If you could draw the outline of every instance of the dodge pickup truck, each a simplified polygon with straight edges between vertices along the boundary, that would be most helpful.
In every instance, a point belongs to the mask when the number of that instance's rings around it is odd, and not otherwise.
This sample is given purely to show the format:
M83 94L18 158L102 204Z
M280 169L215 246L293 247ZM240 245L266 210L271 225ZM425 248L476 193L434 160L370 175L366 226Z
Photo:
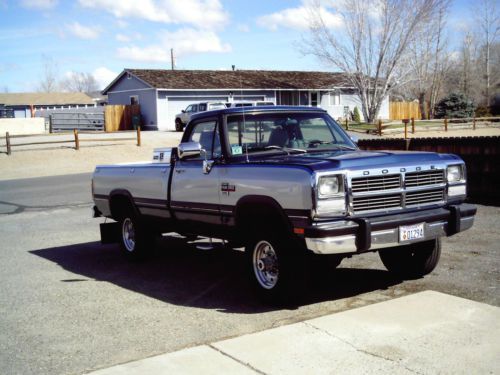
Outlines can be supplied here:
M323 110L317 108L277 106L229 108L193 115L185 130L180 145L175 148L155 149L152 162L97 166L92 181L94 216L112 218L114 222L101 225L101 239L115 232L124 254L133 259L142 258L152 249L156 235L168 233L184 236L187 241L199 238L221 239L228 247L246 250L248 272L256 289L265 299L280 299L294 297L306 290L308 274L339 265L343 258L368 252L378 252L385 267L400 278L419 278L429 273L437 266L441 251L441 236L451 236L473 226L476 207L466 203L466 170L464 162L456 155L427 152L383 151L361 151L345 131Z

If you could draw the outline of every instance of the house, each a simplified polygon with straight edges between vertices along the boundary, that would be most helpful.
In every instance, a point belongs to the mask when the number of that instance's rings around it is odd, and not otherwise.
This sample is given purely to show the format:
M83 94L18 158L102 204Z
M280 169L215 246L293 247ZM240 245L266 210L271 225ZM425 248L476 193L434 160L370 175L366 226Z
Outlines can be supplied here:
M101 92L108 97L108 104L140 104L143 126L150 129L175 130L175 116L192 103L203 101L216 101L231 102L243 100L248 101L272 101L278 105L294 105L315 106L323 108L335 118L344 118L350 114L356 106L361 107L356 91L346 83L345 75L341 73L295 71L235 70L230 71L198 70L163 70L141 69L125 69ZM385 100L380 112L380 118L389 118L389 100Z
M5 108L12 109L14 112L14 117L16 118L35 117L35 112L38 112L37 117L41 111L50 110L68 108L94 107L96 104L91 97L84 93L0 93L0 104Z

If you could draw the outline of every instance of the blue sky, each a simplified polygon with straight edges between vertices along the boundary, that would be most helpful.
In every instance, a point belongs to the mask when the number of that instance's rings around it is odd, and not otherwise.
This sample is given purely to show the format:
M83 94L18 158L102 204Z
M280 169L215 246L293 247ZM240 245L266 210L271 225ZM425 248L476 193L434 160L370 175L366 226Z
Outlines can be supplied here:
M92 73L103 87L125 68L170 68L170 48L174 48L177 69L230 69L233 64L239 69L304 70L330 70L311 56L303 56L297 45L307 33L305 26L305 0L80 0L74 1L56 0L0 0L0 91L19 92L35 91L43 74L45 61L51 61L56 67L60 79L72 72ZM452 39L457 39L457 33L469 20L472 1L458 0L452 4L448 25ZM338 20L333 13L328 13L327 18L333 27L338 27Z

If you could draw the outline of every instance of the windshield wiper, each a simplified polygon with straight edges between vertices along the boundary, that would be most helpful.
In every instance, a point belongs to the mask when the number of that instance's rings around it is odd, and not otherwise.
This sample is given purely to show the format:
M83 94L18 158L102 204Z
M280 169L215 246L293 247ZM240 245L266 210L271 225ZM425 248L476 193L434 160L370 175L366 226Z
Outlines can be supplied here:
M344 145L335 143L334 141L327 141L317 140L313 140L309 142L310 147L312 145L320 145L318 144L325 145L331 145L338 149L345 150L354 151L357 149L356 148L349 146ZM325 149L316 149L312 151L322 151Z
M285 151L289 156L290 152L289 151L301 152L302 153L307 153L307 150L303 149L294 148L284 147L276 145L270 145L263 148L267 150L272 149L276 149Z

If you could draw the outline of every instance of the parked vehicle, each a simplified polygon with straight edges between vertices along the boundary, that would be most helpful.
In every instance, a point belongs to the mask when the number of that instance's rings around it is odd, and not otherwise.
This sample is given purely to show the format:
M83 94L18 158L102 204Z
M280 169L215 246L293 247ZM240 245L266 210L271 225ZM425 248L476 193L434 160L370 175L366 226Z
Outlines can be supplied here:
M226 107L231 108L243 107L260 106L274 106L275 104L274 102L270 101L236 101L234 102L230 102L226 103Z
M175 122L175 127L176 131L183 131L184 127L189 121L192 115L196 113L201 112L213 110L227 108L223 102L201 102L199 103L194 103L187 106L185 110L182 110L182 112L176 115Z
M103 238L116 229L124 254L131 258L141 258L151 250L155 235L172 232L184 235L187 241L200 237L224 239L231 248L245 247L248 272L260 294L266 299L281 300L296 296L305 291L310 271L319 272L327 266L336 267L345 257L377 251L387 269L402 278L423 277L437 266L441 250L441 236L451 236L473 226L476 207L466 203L466 168L459 156L428 152L362 151L325 111L317 108L276 106L267 108L259 107L231 108L201 113L192 116L178 148L156 149L152 163L97 166L92 181L95 215L114 219L116 223L100 224Z

